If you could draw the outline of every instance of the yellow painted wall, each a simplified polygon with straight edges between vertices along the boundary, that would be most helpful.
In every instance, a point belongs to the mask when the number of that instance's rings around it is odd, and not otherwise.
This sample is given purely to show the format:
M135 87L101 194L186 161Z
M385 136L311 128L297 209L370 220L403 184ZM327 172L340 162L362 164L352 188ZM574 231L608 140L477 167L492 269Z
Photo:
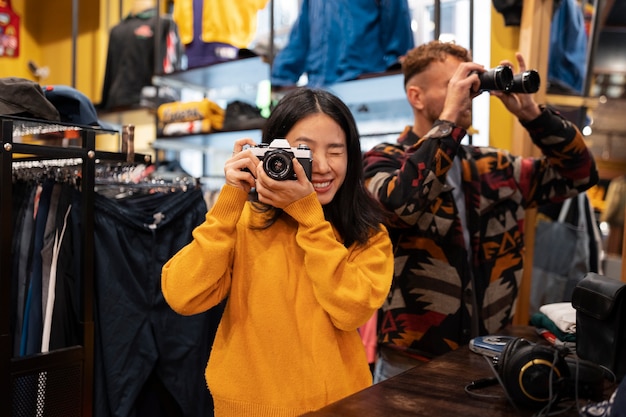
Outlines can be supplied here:
M101 89L104 77L109 29L120 21L119 0L78 0L78 23L75 56L75 84L73 85L73 43L72 39L73 29L73 0L11 0L13 9L20 17L20 55L16 58L0 57L0 77L16 76L30 79L44 84L57 84L73 86L90 98L95 104L101 100ZM33 61L36 65L49 68L49 78L37 80L28 69L28 60ZM125 11L129 10L132 0L124 0L123 5Z
M72 59L73 55L72 29L73 4L72 0L43 1L39 0L12 0L12 7L21 16L20 33L20 56L16 58L0 58L0 76L16 76L38 81L42 84L57 84L73 86L92 99L96 96L97 87L100 83L99 74L100 59L98 57L102 48L97 44L100 36L100 0L80 0L78 4L75 85L73 81ZM49 76L44 79L37 79L26 66L31 59L39 67L49 67Z
M518 51L520 30L519 27L505 27L503 16L492 7L491 26L491 67L497 66L501 60L508 59L515 63L515 53ZM491 146L499 148L511 150L512 146L513 131L516 120L505 108L499 99L495 98L490 98L490 124L489 128L490 134L489 142Z
M0 57L0 77L7 77L14 76L36 80L31 76L27 66L29 58L35 61L40 61L41 49L38 44L39 32L38 16L35 1L31 1L27 4L25 0L11 0L12 10L20 16L20 28L19 32L20 40L20 51L18 57Z

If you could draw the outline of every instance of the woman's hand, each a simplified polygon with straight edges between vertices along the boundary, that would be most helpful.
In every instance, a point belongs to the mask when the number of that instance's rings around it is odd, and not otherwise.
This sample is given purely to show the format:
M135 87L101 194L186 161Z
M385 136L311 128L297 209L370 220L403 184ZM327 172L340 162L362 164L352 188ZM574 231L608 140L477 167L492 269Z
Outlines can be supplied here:
M308 178L304 169L297 159L296 157L292 159L293 168L297 178L296 180L274 180L266 174L262 166L262 162L259 162L256 168L257 175L256 188L259 201L277 208L283 209L292 203L309 195L314 191L313 185Z
M256 146L256 144L251 138L244 138L235 141L232 157L226 161L224 168L225 179L226 184L242 189L248 193L255 185L255 179L257 175L257 166L260 160L248 149L244 149L245 145Z

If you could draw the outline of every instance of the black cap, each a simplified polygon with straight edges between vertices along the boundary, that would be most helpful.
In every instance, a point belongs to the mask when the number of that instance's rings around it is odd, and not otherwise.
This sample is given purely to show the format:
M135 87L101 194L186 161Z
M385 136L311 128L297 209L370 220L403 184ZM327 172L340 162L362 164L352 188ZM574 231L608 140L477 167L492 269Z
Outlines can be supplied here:
M39 84L27 79L16 77L7 77L5 78L0 78L0 114L29 117L51 121L60 121L60 117L59 113L55 107L45 96Z

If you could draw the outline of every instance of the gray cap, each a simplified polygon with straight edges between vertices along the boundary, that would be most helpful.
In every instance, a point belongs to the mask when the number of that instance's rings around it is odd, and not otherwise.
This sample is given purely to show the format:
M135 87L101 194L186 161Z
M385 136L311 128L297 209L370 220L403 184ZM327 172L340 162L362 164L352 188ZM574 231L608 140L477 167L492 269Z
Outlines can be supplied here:
M58 111L55 107L45 96L40 85L37 83L27 79L16 77L8 77L4 78L0 78L0 114L29 117L51 121L60 121L60 116Z

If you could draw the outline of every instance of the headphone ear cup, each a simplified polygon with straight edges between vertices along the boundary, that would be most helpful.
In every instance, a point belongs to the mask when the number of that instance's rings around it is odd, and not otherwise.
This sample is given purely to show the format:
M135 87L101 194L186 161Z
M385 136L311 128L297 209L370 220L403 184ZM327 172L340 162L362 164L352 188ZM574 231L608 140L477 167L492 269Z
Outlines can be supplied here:
M569 369L559 352L550 347L534 344L522 339L521 341L513 340L504 349L502 355L502 364L499 360L499 372L508 394L516 404L528 407L541 407L550 400L551 396L559 395L562 390L560 386L569 376ZM550 390L550 382L552 382L552 390Z
M517 338L508 342L500 354L498 358L497 365L497 369L501 379L505 385L508 385L510 380L515 379L516 375L511 375L510 368L511 368L510 361L511 363L511 358L515 357L517 352L524 347L531 345L529 341L523 338Z

